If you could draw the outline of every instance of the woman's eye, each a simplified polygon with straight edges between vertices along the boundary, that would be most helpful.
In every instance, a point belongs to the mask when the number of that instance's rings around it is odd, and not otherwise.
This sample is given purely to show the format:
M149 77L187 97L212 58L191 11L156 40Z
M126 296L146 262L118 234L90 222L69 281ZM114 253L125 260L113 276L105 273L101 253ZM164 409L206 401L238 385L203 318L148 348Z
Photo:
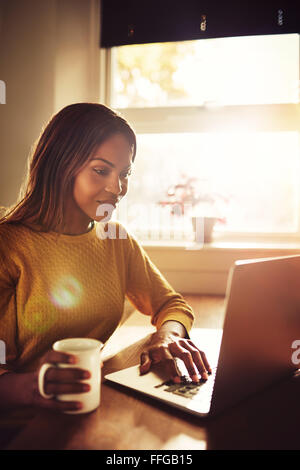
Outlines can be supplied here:
M131 171L129 171L122 175L123 178L126 178L130 176L131 175Z
M109 170L103 169L94 169L94 170L98 175L105 176L109 174ZM130 176L131 175L131 171L128 171L128 172L121 174L121 178L126 178Z
M107 170L103 170L95 169L93 170L98 174L103 176L108 175L109 172Z

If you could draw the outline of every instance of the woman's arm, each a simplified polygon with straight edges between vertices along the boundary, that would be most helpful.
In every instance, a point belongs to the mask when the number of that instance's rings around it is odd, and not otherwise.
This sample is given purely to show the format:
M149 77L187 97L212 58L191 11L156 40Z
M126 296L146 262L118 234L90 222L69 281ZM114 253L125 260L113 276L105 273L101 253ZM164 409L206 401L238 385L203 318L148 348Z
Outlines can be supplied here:
M130 302L143 314L151 316L151 323L156 326L157 330L167 321L173 321L178 322L183 325L188 333L192 326L194 318L194 314L192 309L185 301L181 294L175 291L166 279L151 260L143 248L133 236L127 232L126 246L127 264L126 291L126 295Z
M151 315L152 324L156 326L157 331L152 336L150 342L145 349L141 357L141 373L147 373L150 369L152 363L159 362L164 362L173 380L178 381L181 375L176 366L176 358L182 359L192 380L198 382L201 378L207 381L207 374L212 372L204 352L199 350L189 338L188 334L193 322L194 314L191 308L180 294L175 291L153 263L135 238L127 233L127 248L129 252L128 271L126 282L127 289L126 294L135 307L144 314Z
M0 376L0 409L5 409L18 406L29 405L31 404L31 400L30 391L32 380L32 373L26 373L20 374L8 372Z
M187 336L187 332L185 328L180 322L169 320L162 324L162 325L159 329L160 332L164 332L172 334L181 338L186 338Z

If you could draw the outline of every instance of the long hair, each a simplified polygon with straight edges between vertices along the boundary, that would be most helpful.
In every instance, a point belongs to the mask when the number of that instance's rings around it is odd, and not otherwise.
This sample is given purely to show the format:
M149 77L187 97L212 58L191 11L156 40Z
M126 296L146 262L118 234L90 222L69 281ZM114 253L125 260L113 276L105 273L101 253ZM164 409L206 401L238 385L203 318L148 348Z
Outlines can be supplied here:
M19 223L38 226L42 232L64 228L65 202L72 192L74 177L101 144L108 138L117 133L122 133L128 140L133 149L133 162L136 154L136 140L135 133L124 119L109 108L103 105L94 103L78 103L67 106L51 118L39 138L28 163L28 172L26 181L21 190L18 202L6 211L0 220L0 224L7 223Z

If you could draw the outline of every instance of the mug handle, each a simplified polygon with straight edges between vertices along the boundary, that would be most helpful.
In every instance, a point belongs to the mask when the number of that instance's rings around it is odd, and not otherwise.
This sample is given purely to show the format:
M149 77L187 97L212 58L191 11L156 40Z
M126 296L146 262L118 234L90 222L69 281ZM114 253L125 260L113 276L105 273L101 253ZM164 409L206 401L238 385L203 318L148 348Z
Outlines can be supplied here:
M54 397L54 395L52 394L46 394L44 390L44 378L45 374L50 367L53 367L53 364L48 363L44 363L41 367L38 376L38 386L39 392L42 397L46 399L50 399Z

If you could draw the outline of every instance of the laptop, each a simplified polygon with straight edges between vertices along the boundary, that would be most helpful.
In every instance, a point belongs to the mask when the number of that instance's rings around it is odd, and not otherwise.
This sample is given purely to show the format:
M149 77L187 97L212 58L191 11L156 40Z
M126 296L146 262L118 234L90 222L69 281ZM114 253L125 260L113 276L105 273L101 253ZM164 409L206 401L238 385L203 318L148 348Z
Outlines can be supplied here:
M263 389L294 374L299 368L293 361L293 342L300 338L300 255L236 261L229 272L225 302L225 317L222 334L219 338L220 349L215 359L213 373L206 382L192 383L182 362L179 358L176 363L182 372L183 382L175 385L166 374L161 363L156 365L146 374L140 377L138 365L106 375L106 380L131 389L197 416L215 415ZM206 352L200 339L200 329L189 334L193 342L202 350ZM210 356L206 354L210 363Z

